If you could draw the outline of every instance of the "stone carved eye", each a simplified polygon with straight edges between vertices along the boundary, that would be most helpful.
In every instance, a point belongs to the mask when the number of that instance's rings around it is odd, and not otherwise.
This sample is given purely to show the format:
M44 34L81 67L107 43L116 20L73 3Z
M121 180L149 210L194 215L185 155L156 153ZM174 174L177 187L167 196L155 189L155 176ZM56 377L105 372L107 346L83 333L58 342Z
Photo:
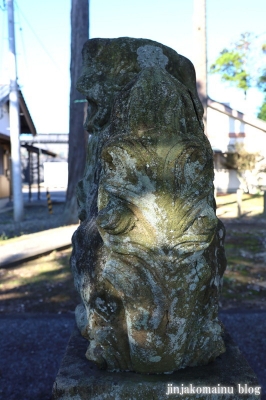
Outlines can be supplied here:
M123 234L128 232L134 228L136 219L132 211L128 208L126 204L116 199L111 199L108 204L105 208L99 211L97 219L97 225L108 233L112 235L116 235Z

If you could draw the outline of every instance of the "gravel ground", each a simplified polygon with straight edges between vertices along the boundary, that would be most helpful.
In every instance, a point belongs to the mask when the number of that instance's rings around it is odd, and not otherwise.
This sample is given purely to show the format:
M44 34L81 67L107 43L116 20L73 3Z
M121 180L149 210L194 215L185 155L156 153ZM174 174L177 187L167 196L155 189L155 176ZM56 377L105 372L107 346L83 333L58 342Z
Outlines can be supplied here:
M31 314L8 314L0 316L0 400L50 400L53 383L56 375L72 329L75 323L73 314ZM245 356L258 377L260 384L264 389L262 400L266 400L266 311L248 310L242 309L240 310L226 310L221 313L221 319L229 332ZM64 205L59 203L53 204L53 214L49 215L46 204L34 204L25 207L25 218L21 225L20 234L31 233L60 226ZM0 236L11 237L15 235L12 219L12 210L0 212Z
M61 221L64 208L64 203L53 203L52 214L49 213L46 203L42 201L40 202L35 201L30 204L26 204L24 208L24 220L20 224L19 231L16 231L14 226L13 219L13 212L12 208L2 209L0 211L0 237L5 238L10 238L15 236L19 236L23 234L28 234L37 232L62 226L62 221Z
M0 400L51 400L52 385L54 381L72 329L74 325L74 314L55 315L51 314L21 314L21 315L0 316ZM263 400L266 400L266 339L265 335L266 327L266 312L245 312L237 311L221 312L221 318L229 332L244 354L258 377L260 383L264 388Z
M266 322L266 311L256 311L234 310L220 312L220 317L226 328L246 358L248 362L257 376L259 383L262 387L262 400L266 400Z
M32 314L8 315L0 317L0 400L51 400L52 386L59 368L60 362L65 350L69 337L74 325L74 315L69 314L63 315L42 314L36 315Z

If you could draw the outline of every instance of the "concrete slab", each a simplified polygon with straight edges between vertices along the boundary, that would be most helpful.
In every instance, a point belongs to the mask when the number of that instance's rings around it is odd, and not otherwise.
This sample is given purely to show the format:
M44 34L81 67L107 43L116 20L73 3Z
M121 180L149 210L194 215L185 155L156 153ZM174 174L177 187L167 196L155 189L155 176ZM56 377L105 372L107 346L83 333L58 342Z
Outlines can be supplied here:
M0 245L0 267L5 267L20 262L25 261L36 256L47 253L54 250L66 247L71 245L71 239L74 232L77 229L78 225L71 225L47 230L32 234L26 235L6 241L3 241Z
M53 400L150 400L180 399L185 400L197 399L206 400L244 400L251 400L260 399L261 389L254 373L241 353L228 334L224 335L227 351L212 363L206 366L187 368L168 375L143 375L130 372L109 372L98 369L93 362L86 360L85 354L88 342L82 338L76 327L72 334L60 367L53 389Z

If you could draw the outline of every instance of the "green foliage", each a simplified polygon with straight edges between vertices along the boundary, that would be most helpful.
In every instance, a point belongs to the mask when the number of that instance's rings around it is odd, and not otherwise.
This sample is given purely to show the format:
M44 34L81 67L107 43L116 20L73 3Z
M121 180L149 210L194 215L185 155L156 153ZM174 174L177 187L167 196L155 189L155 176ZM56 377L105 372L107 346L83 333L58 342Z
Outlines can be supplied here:
M252 47L256 37L253 33L247 32L242 34L237 42L233 43L229 49L223 49L213 65L211 65L210 70L211 73L217 73L221 75L222 81L230 83L236 87L243 90L245 94L250 87L254 86L263 91L266 91L266 69L262 70L254 67L254 59ZM259 47L260 54L266 54L266 43Z
M243 55L237 51L231 51L224 49L220 54L215 63L211 65L211 73L220 73L223 81L229 81L235 84L239 88L247 91L250 86L250 75L243 68L244 62Z
M258 79L257 85L258 87L261 91L266 92L266 70L265 68L262 72L261 76Z
M8 240L9 239L7 235L6 235L4 231L0 236L0 241Z
M265 96L264 101L261 107L260 106L259 114L258 112L257 117L265 121L266 121L266 98Z

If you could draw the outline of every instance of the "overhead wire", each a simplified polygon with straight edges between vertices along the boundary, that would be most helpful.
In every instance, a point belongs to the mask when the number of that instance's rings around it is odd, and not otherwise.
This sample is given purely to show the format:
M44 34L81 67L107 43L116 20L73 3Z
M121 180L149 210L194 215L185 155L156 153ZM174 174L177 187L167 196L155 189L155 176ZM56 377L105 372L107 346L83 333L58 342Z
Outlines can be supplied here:
M16 11L17 11L16 14L18 18L18 23L20 35L21 42L22 44L22 48L24 59L25 66L28 67L27 56L25 45L24 38L24 32L22 26L20 15L20 10L15 1Z
M2 14L2 25L1 23L2 29L1 36L2 40L0 40L0 77L4 67L4 62L5 58L4 53L5 49L4 48L7 41L7 32L5 36L6 22L6 16L4 12ZM6 8L1 6L1 10L5 12ZM2 2L5 4L5 1Z
M42 48L43 50L50 59L57 69L62 73L61 69L52 57L39 37L27 19L25 15L22 11L20 7L18 5L16 1L15 0L15 4L17 8L20 12L20 13L30 29L38 42Z

